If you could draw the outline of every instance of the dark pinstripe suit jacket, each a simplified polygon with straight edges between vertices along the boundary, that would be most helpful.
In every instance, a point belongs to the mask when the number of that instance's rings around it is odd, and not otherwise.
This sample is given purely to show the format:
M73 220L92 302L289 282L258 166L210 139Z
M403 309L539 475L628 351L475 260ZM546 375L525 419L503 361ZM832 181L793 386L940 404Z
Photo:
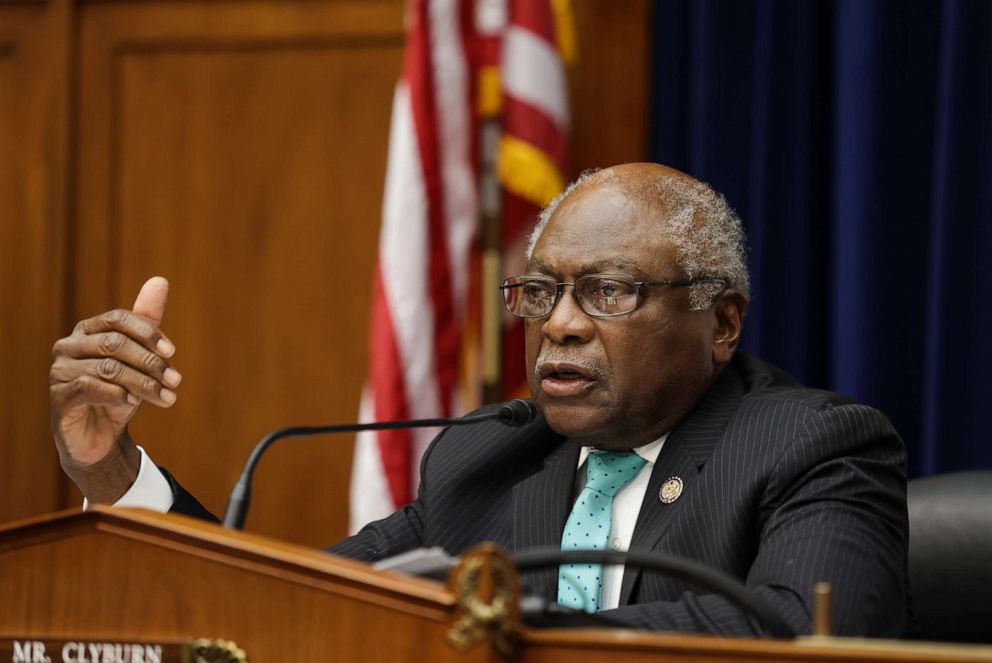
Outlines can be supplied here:
M783 372L745 353L739 353L697 407L670 435L654 468L631 542L631 550L663 552L696 560L737 577L776 606L798 632L809 632L812 586L819 581L830 581L835 592L835 629L841 634L900 636L905 624L907 525L904 444L882 413L832 393L804 388ZM440 546L454 555L482 541L492 541L514 552L536 546L558 546L571 505L580 447L555 434L541 418L523 429L509 429L498 423L446 430L433 443L423 459L420 495L416 501L328 550L368 562L422 546ZM620 607L610 615L636 627L744 635L761 630L721 597L697 593L681 581L630 568L623 574ZM553 603L557 594L557 570L550 569L525 576L524 583ZM661 484L674 474L685 482L681 498L668 506L657 499ZM178 510L187 496L177 489Z

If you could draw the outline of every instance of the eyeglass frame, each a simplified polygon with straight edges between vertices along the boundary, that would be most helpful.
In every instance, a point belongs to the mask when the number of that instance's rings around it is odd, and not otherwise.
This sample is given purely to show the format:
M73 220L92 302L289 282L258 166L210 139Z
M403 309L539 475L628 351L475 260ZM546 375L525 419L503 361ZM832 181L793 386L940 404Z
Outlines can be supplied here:
M653 281L638 281L633 275L622 273L593 273L579 276L572 282L557 282L554 277L538 274L525 274L507 277L499 287L503 294L504 307L511 315L524 319L536 319L550 316L561 297L563 288L570 285L573 289L573 294L581 310L592 317L613 317L630 314L637 310L641 303L641 288L658 286L681 287L710 284L720 284L723 290L729 286L729 279L722 277L704 277L689 279L676 279ZM590 312L585 306L580 296L576 294L575 283L580 280L594 277L620 277L631 280L637 289L635 295L637 299L633 308L628 311L613 313ZM512 279L539 279L545 282L553 282L555 286L555 295L547 313L540 315L521 315L510 310L505 294L508 289L522 287L525 283L513 284L507 284Z

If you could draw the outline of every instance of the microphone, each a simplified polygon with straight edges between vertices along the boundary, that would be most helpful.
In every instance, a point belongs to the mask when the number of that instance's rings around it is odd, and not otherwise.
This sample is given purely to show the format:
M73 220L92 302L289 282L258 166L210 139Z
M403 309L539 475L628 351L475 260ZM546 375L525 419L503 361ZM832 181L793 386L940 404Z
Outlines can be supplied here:
M714 569L694 560L665 553L641 551L583 550L563 550L557 547L537 547L510 553L510 559L517 571L521 571L557 567L563 564L587 564L620 565L657 572L683 580L722 597L750 616L774 638L792 639L797 635L778 609L763 596L752 592L738 579L720 570ZM521 616L526 626L554 628L589 627L628 628L630 627L605 613L587 613L562 606L536 595L523 595L520 602ZM443 562L420 568L411 572L418 576L441 580L456 566L457 560L449 559Z
M797 635L777 608L761 595L751 592L737 579L723 572L687 558L651 552L596 550L563 550L559 548L548 547L524 550L511 555L511 560L518 570L524 570L556 567L562 564L615 564L658 572L687 581L724 598L757 621L774 638L792 639ZM558 627L573 625L596 625L589 621L589 615L537 600L530 603L523 619L531 625ZM605 622L609 618L596 613L596 618Z
M529 400L516 399L500 404L495 411L456 418L436 418L319 426L302 426L282 428L269 433L260 440L249 457L239 478L230 495L223 520L224 528L242 530L250 503L252 478L255 468L264 452L277 440L293 437L306 437L316 435L357 432L371 430L387 430L426 427L470 425L488 421L497 421L511 427L521 427L533 421L537 415L537 409Z

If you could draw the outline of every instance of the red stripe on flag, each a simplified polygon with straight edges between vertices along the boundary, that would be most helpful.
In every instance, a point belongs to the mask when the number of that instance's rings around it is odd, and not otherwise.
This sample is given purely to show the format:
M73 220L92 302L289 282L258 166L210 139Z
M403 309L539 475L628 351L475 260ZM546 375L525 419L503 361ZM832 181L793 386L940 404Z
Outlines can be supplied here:
M517 243L520 236L530 234L534 228L537 217L540 211L540 207L523 198L508 191L504 190L503 203L503 220L501 232L504 251L512 249L519 249Z
M479 37L472 47L472 51L467 51L473 53L473 59L477 66L487 66L498 67L501 61L502 45L502 35L496 36L488 35Z
M520 398L526 384L525 338L523 320L515 319L503 327L502 340L502 359L501 366L502 374L501 399ZM503 201L504 212L502 233L504 250L512 246L519 251L517 240L521 235L527 235L532 231L539 207L528 201L509 192L504 192Z
M556 40L556 30L554 16L549 3L545 0L537 1L529 0L510 2L510 9L509 24L525 29L548 42L551 47L557 49Z
M464 98L465 104L466 116L472 124L472 129L468 130L470 146L469 151L473 174L477 180L480 170L479 147L479 138L476 123L476 104L478 89L478 70L482 65L481 36L476 32L475 23L475 2L461 2L459 6L459 19L460 41L466 64L467 88ZM498 65L498 54L490 65Z
M513 135L532 145L545 153L563 175L567 156L567 140L563 131L547 114L524 101L505 93L503 115L505 133Z
M460 335L452 301L450 264L448 256L447 231L441 178L442 166L439 153L436 102L434 94L433 64L431 49L431 25L429 21L428 2L424 0L414 0L416 25L409 37L404 72L408 83L427 200L429 227L429 280L434 319L434 333L435 367L443 416L450 416L451 398L457 379L457 364Z
M392 319L384 290L381 271L377 263L374 274L372 311L370 316L371 334L370 376L375 405L375 420L382 421L410 418L406 396L405 379ZM377 439L384 470L394 504L397 508L410 502L413 496L409 469L411 461L411 435L409 430L385 430L377 432Z

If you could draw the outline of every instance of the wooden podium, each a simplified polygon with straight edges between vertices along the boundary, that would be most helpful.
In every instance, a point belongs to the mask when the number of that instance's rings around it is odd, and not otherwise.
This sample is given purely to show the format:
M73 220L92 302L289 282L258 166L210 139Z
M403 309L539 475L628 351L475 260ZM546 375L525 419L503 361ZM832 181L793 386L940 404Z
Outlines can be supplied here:
M559 661L563 660L668 661L992 661L992 648L853 640L804 638L793 642L730 639L602 629L537 630L513 626L511 654L501 654L489 640L461 652L447 641L462 612L455 593L440 583L377 570L358 562L181 517L134 510L95 507L87 512L69 511L0 526L0 636L28 641L176 642L188 638L220 638L235 642L254 663L284 663L299 661ZM50 647L50 661L64 660ZM94 662L90 657L63 659Z

